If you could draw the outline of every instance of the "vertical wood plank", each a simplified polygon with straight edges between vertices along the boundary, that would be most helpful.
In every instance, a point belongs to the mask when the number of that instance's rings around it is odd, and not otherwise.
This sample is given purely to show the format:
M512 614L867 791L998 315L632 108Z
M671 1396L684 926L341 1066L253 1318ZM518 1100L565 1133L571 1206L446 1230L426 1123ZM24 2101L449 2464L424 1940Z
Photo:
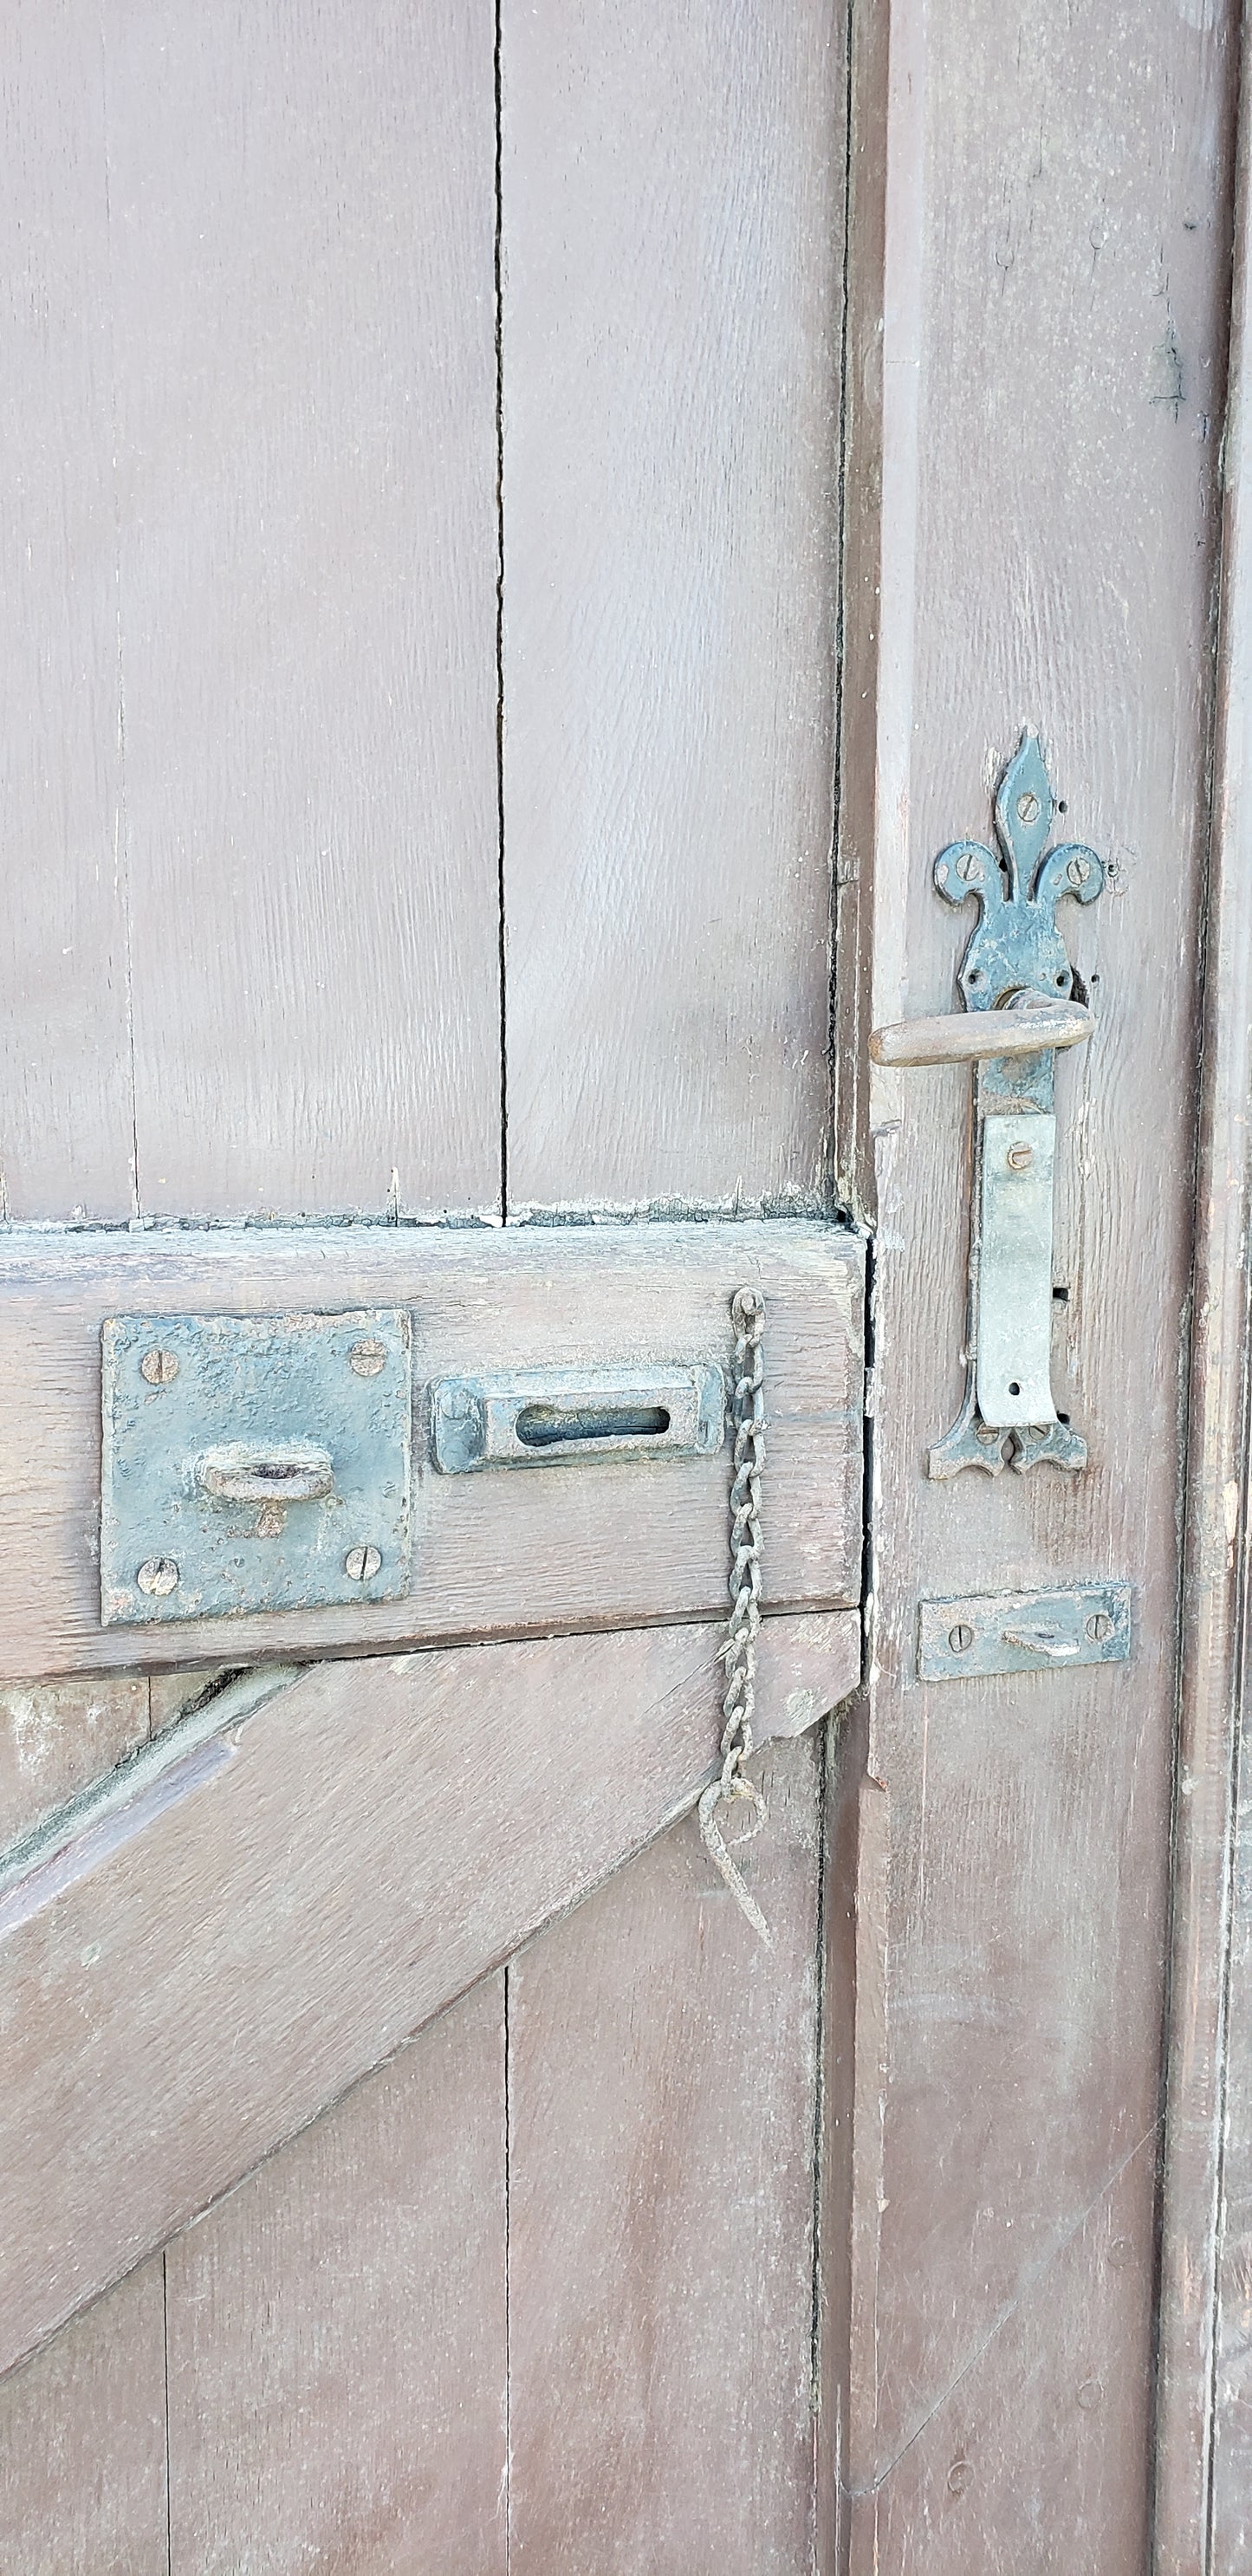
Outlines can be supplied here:
M129 1216L132 1209L132 1121L125 865L120 839L117 550L112 473L114 383L104 116L98 13L92 0L21 0L5 13L3 82L0 86L0 240L5 356L0 402L0 687L4 709L0 771L7 890L0 928L0 1214L24 1218Z
M1086 1473L927 1483L924 1452L957 1412L962 1321L969 1080L960 1072L875 1074L867 1108L873 1164L849 1162L848 1186L877 1204L874 1653L865 1751L873 1816L858 1923L851 2379L847 2394L852 2568L870 2570L906 2530L925 2429L955 2389L978 2410L964 2428L1008 2459L1018 2566L1069 2563L1068 2323L1045 2370L1018 2370L1010 2444L987 2354L1005 2317L1049 2312L1031 2284L1059 2277L1074 2224L1157 2124L1168 1890L1183 1347L1190 1255L1197 900L1204 851L1208 644L1224 352L1232 11L1140 10L1113 44L1110 18L1047 5L937 12L901 0L891 9L879 552L860 549L876 687L871 765L857 726L862 674L850 665L841 869L860 874L874 927L862 988L878 1021L951 1007L964 930L934 899L929 860L947 838L987 830L992 779L1027 721L1042 728L1068 829L1107 854L1111 888L1069 936L1099 1023L1084 1067L1060 1071L1057 1278L1068 1290L1057 1382L1091 1445ZM1064 1582L1096 1568L1135 1586L1134 1662L1128 1670L920 1687L913 1673L918 1598ZM1150 2213L1143 2198L1126 2233L1141 2290L1128 2311L1095 2301L1083 2371L1100 2382L1099 2465L1083 2471L1110 2576L1141 2569L1153 2374ZM998 2526L944 2512L928 2528L927 2576L963 2575ZM847 487L873 510L877 460L852 452ZM852 168L875 183L868 143Z
M513 1202L746 1202L821 1194L825 1170L842 109L842 18L814 0L666 11L596 0L578 12L505 0L502 19L505 839L510 1192Z
M132 897L137 1146L141 1207L152 1214L439 1213L498 1205L499 1089L493 27L491 0L379 0L207 16L177 0L138 10L108 0L104 17L115 325L126 861Z
M1170 2202L1171 2170L1166 2168L1166 2249L1177 2265L1184 2250L1192 2250L1198 2276L1180 2318L1172 2306L1164 2312L1171 2376L1163 2393L1164 2436L1158 2487L1159 2561L1170 2576L1181 2575L1180 2540L1193 2531L1204 2576L1225 2576L1252 2561L1252 1730L1245 1639L1231 1883L1223 1893L1228 1910L1226 1940L1215 1944L1227 1979L1223 2041L1214 2071L1205 2053L1191 2072L1191 2102L1174 2087L1174 2136L1190 2146L1189 2163L1209 2181L1209 2158L1202 2164L1182 2125L1189 2111L1197 2129L1211 2093L1221 2087L1215 2206L1207 2193ZM1245 1481L1240 1571L1245 1588L1249 1569ZM1211 2389L1196 2390L1196 2360L1212 2369ZM1174 2188L1193 2180L1185 2164ZM1183 2417L1184 2394L1191 2393L1190 2417ZM1191 2327L1186 2345L1178 2331L1179 2323Z
M156 2255L75 2321L25 2368L0 2385L0 2563L8 2576L168 2576L162 2258Z
M1252 1944L1252 1835L1250 1831L1247 1650L1250 1342L1246 1260L1252 1177L1252 855L1248 819L1252 763L1252 68L1243 31L1228 419L1223 482L1212 842L1209 854L1183 1596L1166 2132L1163 2189L1154 2549L1155 2576L1238 2567L1252 2549L1252 2390L1249 2285L1252 2281L1252 2055L1247 2036Z
M175 2576L236 2576L245 2567L277 2576L308 2566L352 2576L503 2576L505 2560L506 2388L503 1979L486 1979L402 2053L262 2167L238 2192L168 2249L171 2566Z
M767 1953L715 1877L690 1819L623 1871L573 1916L521 1954L509 1971L511 2571L525 2576L636 2576L643 2568L719 2568L728 2576L790 2576L809 2566L813 2539L812 2292L820 1745L809 1736L769 1755L770 1821L746 1865L775 1942Z

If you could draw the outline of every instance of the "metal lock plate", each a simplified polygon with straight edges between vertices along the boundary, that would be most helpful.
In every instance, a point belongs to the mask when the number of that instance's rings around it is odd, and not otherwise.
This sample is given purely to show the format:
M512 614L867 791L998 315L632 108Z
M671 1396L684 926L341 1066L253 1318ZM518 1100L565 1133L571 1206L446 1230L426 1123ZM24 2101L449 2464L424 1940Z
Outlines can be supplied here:
M443 1380L431 1390L431 1437L434 1462L447 1475L508 1464L538 1466L615 1457L637 1458L656 1453L709 1456L720 1450L725 1434L725 1381L716 1363L665 1368L559 1369Z
M1126 1583L1097 1583L1041 1592L963 1596L920 1603L916 1672L922 1680L943 1680L1038 1671L1062 1672L1083 1666L1127 1661L1130 1649L1130 1586Z
M389 1308L334 1315L117 1317L102 1328L101 1624L150 1624L190 1618L396 1599L408 1591L412 1399L411 1335L407 1311Z

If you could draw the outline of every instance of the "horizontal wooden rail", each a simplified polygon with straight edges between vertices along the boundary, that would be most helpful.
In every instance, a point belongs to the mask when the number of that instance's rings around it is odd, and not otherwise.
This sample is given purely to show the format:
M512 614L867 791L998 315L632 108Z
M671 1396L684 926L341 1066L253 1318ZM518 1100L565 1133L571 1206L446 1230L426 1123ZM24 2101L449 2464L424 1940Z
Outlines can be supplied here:
M766 1599L777 1608L853 1606L860 1594L863 1243L839 1225L786 1222L454 1229L369 1225L7 1233L0 1265L0 1678L379 1653L397 1646L621 1627L719 1612L726 1596L728 1455L585 1457L561 1465L514 1463L474 1475L443 1475L430 1463L429 1392L437 1381L483 1373L731 1362L730 1296L742 1284L763 1290L767 1311L766 1404L770 1428ZM404 1597L317 1608L101 1628L99 1575L101 1327L107 1317L329 1313L401 1305L411 1313L415 1397L412 1577Z

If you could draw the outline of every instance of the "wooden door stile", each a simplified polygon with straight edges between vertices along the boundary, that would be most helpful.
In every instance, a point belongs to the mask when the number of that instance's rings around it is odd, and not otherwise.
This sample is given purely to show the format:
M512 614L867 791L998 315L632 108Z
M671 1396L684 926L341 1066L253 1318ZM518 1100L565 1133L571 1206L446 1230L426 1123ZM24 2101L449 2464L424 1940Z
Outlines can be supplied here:
M1093 2565L1137 2572L1147 2551L1155 2214L1174 1683L1181 1325L1188 1293L1197 938L1205 824L1208 644L1224 365L1234 12L1186 25L1166 6L1139 13L1133 45L1059 7L935 12L898 0L857 75L856 97L886 97L886 123L853 137L852 354L868 348L880 294L882 366L853 397L840 857L841 920L869 924L857 962L840 953L847 1029L949 1008L964 931L934 898L929 861L954 834L985 836L995 775L1028 723L1041 729L1070 831L1111 862L1111 893L1068 934L1099 1025L1085 1065L1057 1071L1067 1155L1057 1212L1057 1383L1091 1441L1087 1473L926 1482L924 1452L958 1410L967 1171L966 1077L956 1070L875 1072L841 1100L841 1194L876 1211L871 1685L865 1716L854 2048L831 2062L832 2097L851 2133L850 2370L828 2420L845 2428L841 2537L853 2571ZM1064 1581L1077 1571L1135 1582L1133 1665L1126 1670L924 1687L913 1676L918 1599ZM1042 2331L1008 2409L996 2389L1033 2314Z
M1252 416L1252 244L1252 73L1243 35L1228 414L1223 482L1212 818L1208 870L1180 1689L1167 2106L1164 2153L1154 2547L1154 2576L1217 2576L1247 2555L1249 2470L1246 2290L1249 2232L1246 2179L1252 2149L1247 2003L1251 1921L1246 1786L1249 1324L1246 1255L1252 1180L1248 1142L1252 1081L1252 855L1246 813L1252 785Z

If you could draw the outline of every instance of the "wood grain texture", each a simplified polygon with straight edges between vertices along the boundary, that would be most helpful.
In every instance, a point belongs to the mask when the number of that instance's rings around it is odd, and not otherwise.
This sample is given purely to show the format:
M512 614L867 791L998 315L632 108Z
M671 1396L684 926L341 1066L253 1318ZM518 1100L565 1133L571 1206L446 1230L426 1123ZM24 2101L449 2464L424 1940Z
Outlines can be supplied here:
M1171 2303L1162 2311L1171 2373L1162 2390L1163 2442L1158 2467L1158 2558L1165 2567L1180 2566L1179 2532L1198 2531L1204 2576L1242 2568L1252 2556L1252 1787L1252 1745L1249 1740L1248 1644L1245 1631L1233 1835L1233 1869L1225 1895L1225 1940L1218 1950L1226 1974L1217 2050L1203 2025L1192 2068L1174 2057L1171 2137L1191 2149L1180 2170L1171 2160L1165 2171L1165 2214ZM1200 2157L1202 2111L1217 2129L1217 2152ZM1246 1506L1237 1554L1246 1590L1249 1551ZM1204 1878L1215 1895L1218 1839L1214 1834ZM1192 2253L1198 2280L1174 2275L1186 2250ZM1191 2418L1183 2417L1183 2394L1191 2389ZM1190 2325L1189 2350L1177 2329ZM1194 2185L1201 2178L1208 2187L1203 2200ZM1218 2190L1210 2197L1214 2163Z
M0 1687L0 1849L17 1839L57 1807L109 1771L147 1740L150 1724L150 1685L143 1676L86 1677L78 1681L18 1683Z
M1232 12L1138 11L1132 41L1110 44L1110 21L1050 6L935 12L899 0L890 15L884 203L872 132L852 152L878 238L882 395L877 444L847 460L867 593L850 625L874 673L849 663L841 858L873 923L849 1014L862 1027L949 1008L964 932L934 899L928 862L952 834L987 829L992 778L1028 721L1041 727L1070 830L1113 862L1112 888L1069 934L1098 1025L1088 1049L1058 1064L1057 1280L1068 1288L1057 1395L1091 1442L1087 1473L927 1484L924 1454L959 1404L969 1079L959 1071L873 1072L866 1104L873 1159L853 1163L860 1113L852 1100L843 1137L855 1197L876 1207L875 1560L864 1894L858 1925L851 2377L846 2395L851 2566L870 2567L920 2436L949 2389L993 2392L975 2365L995 2324L1157 2118L1167 1919L1183 1322L1188 1291L1197 900L1204 841L1207 643L1224 352ZM1101 1576L1135 1585L1133 1665L1125 1671L920 1688L912 1675L918 1598ZM1139 2571L1154 2359L1146 2301L1132 2348L1099 2317L1088 2368L1103 2384L1103 2567ZM1042 2563L1067 2559L1066 2442L1046 2372L1015 2387L1013 2518ZM969 2533L940 2516L929 2532L928 2572L970 2567ZM872 762L866 767L861 688L872 686ZM854 349L872 339L863 280Z
M337 2576L505 2576L507 2491L505 2074L502 1976L485 1980L399 2056L273 2159L168 2252L171 2566L178 2576L240 2576L240 2570L334 2569Z
M510 2566L516 2576L624 2576L646 2569L720 2568L731 2576L791 2576L811 2563L813 2500L812 2292L821 1746L812 1736L772 1754L763 1770L772 1814L746 1865L775 1942L767 1952L713 1876L695 1836L672 1833L510 1967Z
M396 1302L413 1306L415 1385L484 1368L733 1358L729 1300L738 1284L758 1285L766 1297L771 1504L764 1579L771 1602L810 1606L855 1602L860 1588L863 1245L845 1229L799 1224L457 1230L379 1227L79 1235L70 1247L38 1232L7 1237L0 1260L0 1370L9 1394L0 1423L0 1670L15 1674L314 1656L328 1647L377 1652L391 1642L634 1622L723 1610L729 1456L604 1461L447 1477L429 1468L424 1413L416 1424L412 1592L389 1604L100 1630L97 1560L100 1323L110 1313L329 1311Z
M1246 2182L1252 2139L1246 1988L1252 1915L1247 1813L1246 1654L1249 1342L1246 1269L1250 1187L1249 1118L1252 1113L1252 854L1246 813L1252 781L1252 330L1252 97L1245 30L1237 185L1229 411L1223 488L1212 842L1209 854L1184 1574L1166 2141L1163 2197L1154 2553L1156 2576L1235 2568L1249 2557L1247 2500L1252 2480L1252 2389L1248 2376L1249 2213Z
M7 819L23 891L6 910L7 1205L28 1216L493 1209L499 1205L499 1100L494 28L491 6L370 0L206 20L183 0L87 10L62 0L6 31L4 190L13 331L3 410Z
M1148 2463L1145 2445L1126 2453L1119 2440L1119 2389L1122 2378L1140 2379L1143 2347L1152 2332L1155 2141L1149 2137L1082 2211L1076 2211L1055 2253L1019 2279L1012 2302L995 2318L981 2347L884 2479L877 2497L857 2499L884 2568L899 2576L925 2576L936 2563L988 2576L1054 2576L1058 2567L1143 2569L1148 2563ZM1038 2496L1042 2427L1047 2427L1055 2481L1042 2501Z
M0 927L0 1213L28 1217L128 1217L133 1207L133 1107L129 1041L129 967L121 809L116 518L112 470L113 365L105 127L96 0L22 0L6 14L0 113L0 235L5 361L0 407L0 684L5 712L0 767L8 891Z
M156 2256L115 2288L0 2389L0 2561L8 2576L170 2576L167 2540L164 2300L161 2256Z
M209 21L179 0L137 12L120 2L106 16L116 309L121 609L140 1205L176 1215L495 1208L499 1193L493 14L486 0L365 0Z
M167 1730L100 1804L80 1809L77 1832L28 1849L14 1863L0 1897L0 2041L8 2074L0 2108L0 2368L19 2359L92 2295L232 2184L554 1914L571 1905L691 1805L716 1764L722 1669L711 1624L320 1666L284 1685L275 1675L235 1686L199 1717ZM761 1652L759 1738L810 1724L849 1693L860 1669L855 1615L769 1621Z
M638 0L567 10L506 0L502 16L505 845L510 1196L514 1204L691 1202L757 1206L784 1193L811 1205L825 1182L843 69L841 18L812 0L761 10L702 1L659 18Z

